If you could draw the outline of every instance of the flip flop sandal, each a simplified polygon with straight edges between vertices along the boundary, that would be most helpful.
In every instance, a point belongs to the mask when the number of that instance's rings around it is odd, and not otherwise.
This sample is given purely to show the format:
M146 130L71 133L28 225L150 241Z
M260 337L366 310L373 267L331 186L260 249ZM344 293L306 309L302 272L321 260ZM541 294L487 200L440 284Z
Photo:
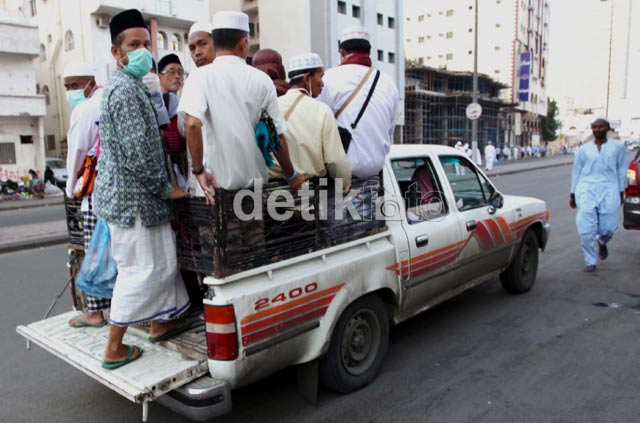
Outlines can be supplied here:
M599 249L598 255L601 260L606 260L608 256L608 249L606 245L607 244L600 244L598 241L598 245Z
M186 317L183 322L177 324L166 332L160 336L156 337L149 336L148 341L155 343L168 339L186 331L191 328L191 321Z
M143 353L143 349L137 346L129 345L129 351L125 359L119 361L113 362L102 361L102 367L109 370L113 370L123 366L136 360L141 357ZM134 357L133 355L136 349L139 351L138 355Z
M105 319L101 324L91 324L85 321L80 317L82 316L78 316L72 319L72 321L78 324L74 325L70 323L68 323L70 327L77 328L88 327L99 328L104 326L108 323Z

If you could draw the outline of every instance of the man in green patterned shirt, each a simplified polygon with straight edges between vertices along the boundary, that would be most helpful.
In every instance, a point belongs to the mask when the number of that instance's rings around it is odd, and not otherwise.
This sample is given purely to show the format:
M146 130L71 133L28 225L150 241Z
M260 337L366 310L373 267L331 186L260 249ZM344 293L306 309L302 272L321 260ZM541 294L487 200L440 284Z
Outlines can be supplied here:
M149 341L154 342L173 336L187 329L190 323L185 319L176 319L188 309L190 302L177 266L174 235L170 226L171 212L168 200L189 196L181 188L171 186L167 175L161 139L154 106L141 78L151 70L152 62L150 35L143 17L138 10L131 9L114 16L110 23L112 43L111 52L119 65L104 91L101 107L99 174L96 181L94 206L96 215L108 223L111 237L111 252L118 266L118 277L114 288L110 318L110 331L101 366L110 369L115 369L140 357L143 350L136 346L123 344L123 337L129 325L151 320Z

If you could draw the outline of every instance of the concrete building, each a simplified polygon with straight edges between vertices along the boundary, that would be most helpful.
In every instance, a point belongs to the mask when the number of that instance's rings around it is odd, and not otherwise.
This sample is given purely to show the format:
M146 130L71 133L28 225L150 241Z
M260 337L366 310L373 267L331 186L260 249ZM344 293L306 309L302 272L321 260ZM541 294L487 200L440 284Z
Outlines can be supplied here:
M39 57L34 61L39 90L45 96L47 105L44 124L46 137L47 156L66 157L66 135L68 128L71 109L66 102L62 76L65 65L71 62L84 61L94 63L97 69L97 82L104 85L117 65L110 52L111 43L108 24L112 16L126 9L139 8L150 25L154 53L160 58L169 53L174 53L179 56L187 72L195 66L190 59L187 42L188 30L195 21L210 20L209 2L204 0L30 0L31 22L39 27Z
M346 26L361 25L367 28L371 35L372 50L371 54L374 65L393 78L399 90L402 102L404 102L404 59L402 39L403 27L403 0L214 0L210 0L212 14L221 10L236 10L246 12L250 18L251 42L252 54L262 48L271 48L281 53L286 67L289 56L312 51L319 54L327 68L339 65L340 61L338 47L340 33ZM404 112L402 106L397 121L399 126L404 124ZM400 140L402 131L398 129L396 133L396 141Z
M42 174L45 168L45 156L43 118L45 114L45 98L37 92L35 73L32 60L39 55L37 28L29 23L28 14L29 2L21 0L0 0L0 178L16 180L27 175L30 168Z
M479 2L478 17L478 71L507 86L500 94L501 99L515 105L505 110L507 128L503 139L495 141L509 145L523 145L540 142L540 116L545 116L547 107L546 80L548 61L549 0L484 0ZM414 63L459 72L473 71L475 0L449 0L445 2L430 0L406 0L404 8L405 24L404 44L406 58Z
M409 65L406 70L406 116L403 139L405 143L428 144L438 144L454 146L456 142L471 142L471 122L466 116L466 107L472 100L473 76L471 72L456 72L419 65ZM483 149L487 141L504 140L506 129L505 116L501 110L512 105L500 98L500 93L508 86L480 73L478 80L478 100L483 109L483 119L479 120L478 136L479 148Z
M583 0L578 9L565 2L557 2L558 15L572 14L571 37L561 36L567 33L567 25L556 25L551 29L554 42L550 52L553 63L549 75L549 94L558 101L563 134L582 139L590 134L589 124L597 116L608 116L614 126L623 138L637 138L640 134L640 82L636 76L640 70L640 28L635 24L640 18L640 4L631 0Z

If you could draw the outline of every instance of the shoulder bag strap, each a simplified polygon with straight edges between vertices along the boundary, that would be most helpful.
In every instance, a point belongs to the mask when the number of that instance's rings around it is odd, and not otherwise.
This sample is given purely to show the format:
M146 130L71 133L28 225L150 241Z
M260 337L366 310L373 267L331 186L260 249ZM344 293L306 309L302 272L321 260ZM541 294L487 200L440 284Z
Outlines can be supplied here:
M351 129L356 129L356 127L363 114L366 109L374 91L380 76L380 71L378 70L375 77L373 82L366 99L356 119L351 125Z
M374 68L371 66L360 83L349 97L336 113L335 118L337 119L338 117L350 103L355 97L361 89L366 81L368 79Z
M285 121L288 121L289 118L292 113L300 101L301 101L305 94L300 92L298 97L296 98L287 112L284 116Z

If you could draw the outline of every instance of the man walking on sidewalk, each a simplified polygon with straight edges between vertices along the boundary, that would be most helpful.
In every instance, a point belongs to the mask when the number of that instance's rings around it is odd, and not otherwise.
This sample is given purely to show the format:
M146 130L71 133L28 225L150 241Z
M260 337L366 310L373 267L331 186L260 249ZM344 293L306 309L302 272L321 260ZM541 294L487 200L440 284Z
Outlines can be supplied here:
M591 127L595 140L581 146L576 156L573 168L570 201L570 207L574 209L577 207L576 224L580 238L586 266L585 271L593 273L596 269L596 243L598 247L598 257L604 261L608 255L607 243L611 238L618 225L618 209L623 201L623 194L626 182L626 159L623 142L607 138L607 133L610 129L610 124L605 118L599 118L592 123Z

